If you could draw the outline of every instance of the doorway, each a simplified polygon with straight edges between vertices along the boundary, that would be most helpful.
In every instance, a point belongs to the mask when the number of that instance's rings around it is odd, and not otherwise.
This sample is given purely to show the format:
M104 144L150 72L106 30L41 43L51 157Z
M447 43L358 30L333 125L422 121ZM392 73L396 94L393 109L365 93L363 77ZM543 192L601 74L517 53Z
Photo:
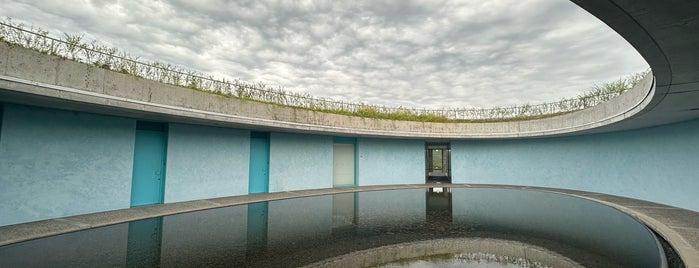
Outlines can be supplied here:
M167 129L166 124L160 123L137 121L136 127L134 151L134 158L132 178L131 199L131 206L136 206L163 203L164 194L165 166L166 158L167 136Z
M426 143L426 179L426 183L451 183L450 150L450 143Z
M270 144L270 140L269 133L263 132L251 132L250 143L249 179L249 193L267 193L269 189L269 166Z
M356 139L350 138L343 138L335 137L333 147L333 187L354 186L356 185L356 164L355 160L356 156Z

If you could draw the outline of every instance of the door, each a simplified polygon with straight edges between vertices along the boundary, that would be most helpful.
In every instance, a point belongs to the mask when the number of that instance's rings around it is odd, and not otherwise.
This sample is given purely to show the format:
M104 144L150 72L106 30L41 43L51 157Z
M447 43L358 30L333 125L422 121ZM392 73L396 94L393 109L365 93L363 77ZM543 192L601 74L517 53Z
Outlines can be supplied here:
M250 149L249 180L249 193L264 193L268 192L269 170L269 149L270 151L269 133L253 132L251 134Z
M131 206L135 206L162 203L163 199L165 172L165 167L166 145L167 137L164 124L147 122L137 122L135 141L131 196Z
M354 186L355 182L355 144L343 144L335 143L333 146L333 184L335 187L342 186Z

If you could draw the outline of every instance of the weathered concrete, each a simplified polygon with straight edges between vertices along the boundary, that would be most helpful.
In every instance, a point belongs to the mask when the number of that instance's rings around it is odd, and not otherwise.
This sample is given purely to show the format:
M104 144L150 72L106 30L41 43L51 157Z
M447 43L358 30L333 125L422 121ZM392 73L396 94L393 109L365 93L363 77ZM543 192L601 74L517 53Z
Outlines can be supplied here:
M585 267L562 255L544 248L516 241L485 238L471 238L457 239L451 238L449 239L439 239L404 243L384 246L367 250L362 250L304 266L305 267L376 267L384 264L429 256L449 254L488 254L490 258L504 256L514 259L525 260L539 263L544 267ZM491 259L480 259L486 261L494 261Z
M582 111L555 117L537 120L488 123L442 123L402 121L364 118L317 112L303 109L246 101L169 85L124 74L43 54L24 48L0 44L9 59L7 63L9 72L0 78L0 95L5 101L59 108L174 122L273 130L292 132L413 138L435 138L440 139L548 136L590 129L621 120L639 111L648 101L646 97L652 88L652 77L649 77L628 93L603 104Z
M657 80L656 87L648 87L649 81L644 81L644 86L609 102L586 110L562 116L538 120L496 123L455 124L408 122L351 117L233 99L166 85L42 54L15 46L0 45L0 72L0 97L4 101L18 103L175 122L214 125L294 132L411 138L451 139L532 137L604 132L639 128L683 121L699 117L699 71L699 64L695 59L699 58L699 23L699 3L692 1L594 1L572 0L577 4L599 18L631 43L649 63Z
M60 218L0 227L0 246L63 233L83 230L136 220L188 212L263 201L270 201L300 197L364 191L372 191L396 189L414 189L435 187L436 184L404 184L406 185L385 185L319 189L236 196L147 206ZM656 203L610 195L575 190L509 185L463 184L437 184L439 187L505 188L512 189L526 189L558 193L580 197L610 206L630 215L646 225L667 240L679 254L687 267L699 267L699 227L696 222L699 218L699 213Z
M699 24L695 23L699 20L699 2L682 0L678 1L622 0L603 1L573 0L572 1L598 18L622 36L640 53L649 64L656 78L656 90L653 94L651 102L640 112L629 119L618 123L613 127L624 129L671 123L696 118L699 114L699 98L696 98L699 87L699 52Z

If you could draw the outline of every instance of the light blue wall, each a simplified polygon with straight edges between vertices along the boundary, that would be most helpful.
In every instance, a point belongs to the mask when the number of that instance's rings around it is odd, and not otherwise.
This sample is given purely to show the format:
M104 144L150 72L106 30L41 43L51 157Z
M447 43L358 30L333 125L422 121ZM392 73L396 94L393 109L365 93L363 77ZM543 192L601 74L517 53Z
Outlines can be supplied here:
M278 133L271 133L270 140L270 159L269 192L332 187L333 161L332 149L333 142L333 138L329 136L306 135L300 134Z
M5 104L2 132L0 143L0 216L0 225L5 225L72 215L125 208L130 207L130 195L134 142L135 120L91 114L9 104Z
M165 203L237 195L247 195L249 162L250 132L246 130L179 124L170 124L169 128L165 188Z
M361 138L357 140L358 152L358 185L362 186L367 185L400 184L425 183L425 142L420 140L373 139L367 139Z
M482 183L528 185L586 190L648 200L699 211L699 120L645 129L594 135L557 138L524 140L474 141L452 141L452 167L455 183Z

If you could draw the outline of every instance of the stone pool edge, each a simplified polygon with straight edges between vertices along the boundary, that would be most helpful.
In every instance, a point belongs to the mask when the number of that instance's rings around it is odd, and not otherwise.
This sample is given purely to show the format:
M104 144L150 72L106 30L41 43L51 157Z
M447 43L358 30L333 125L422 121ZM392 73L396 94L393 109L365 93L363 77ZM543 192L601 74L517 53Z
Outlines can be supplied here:
M687 268L699 268L699 228L693 220L699 218L699 213L683 209L636 199L598 193L565 189L528 186L485 184L400 184L395 185L361 186L288 191L225 197L152 205L51 219L5 226L0 227L0 246L66 233L101 227L136 220L243 204L264 201L270 201L301 197L354 192L442 187L449 188L492 188L525 189L550 192L574 196L597 202L614 208L635 218L663 237L677 252Z

